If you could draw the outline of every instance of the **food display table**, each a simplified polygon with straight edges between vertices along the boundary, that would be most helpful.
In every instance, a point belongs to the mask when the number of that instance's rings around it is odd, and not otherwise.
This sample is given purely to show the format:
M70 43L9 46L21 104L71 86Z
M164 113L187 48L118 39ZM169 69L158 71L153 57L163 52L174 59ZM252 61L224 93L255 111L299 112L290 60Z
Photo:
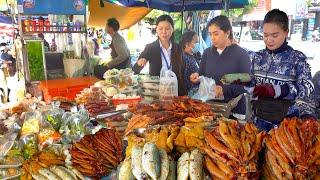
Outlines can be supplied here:
M43 94L44 101L49 102L50 102L53 97L58 97L56 96L64 97L70 100L73 100L79 92L85 88L89 87L99 80L95 77L91 76L87 76L83 77L69 78L64 79L50 80L44 81L40 81L39 87L41 90Z

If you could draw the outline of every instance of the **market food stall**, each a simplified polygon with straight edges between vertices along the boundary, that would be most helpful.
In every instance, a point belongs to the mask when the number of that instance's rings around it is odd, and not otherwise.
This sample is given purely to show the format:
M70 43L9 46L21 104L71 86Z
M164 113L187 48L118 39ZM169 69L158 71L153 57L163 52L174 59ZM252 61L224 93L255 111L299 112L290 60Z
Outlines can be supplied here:
M24 56L25 72L26 81L33 84L38 84L35 82L40 81L40 88L43 92L45 98L48 103L48 97L60 96L69 97L75 97L75 93L77 93L81 90L80 87L85 88L93 84L96 81L87 81L81 77L87 74L92 74L88 71L90 64L89 59L83 59L82 53L86 43L86 5L84 0L74 1L70 0L61 2L53 1L33 1L27 2L22 0L18 2L19 12L18 17L20 24L21 37L26 43ZM56 79L61 86L56 87L62 92L61 88L68 93L68 89L73 89L71 96L66 93L52 93L56 92L48 87L53 87ZM76 87L69 83L74 77L78 77ZM94 79L94 77L89 78Z

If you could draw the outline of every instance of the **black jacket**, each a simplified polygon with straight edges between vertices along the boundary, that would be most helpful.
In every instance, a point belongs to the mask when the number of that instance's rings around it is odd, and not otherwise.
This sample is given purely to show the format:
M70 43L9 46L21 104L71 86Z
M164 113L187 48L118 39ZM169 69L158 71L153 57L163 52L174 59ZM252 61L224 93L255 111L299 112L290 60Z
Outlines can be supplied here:
M159 40L157 40L149 44L147 44L144 50L140 55L138 59L145 58L149 63L149 74L152 76L160 76L160 72L162 67L161 53L160 49L161 51ZM182 60L182 58L181 51L177 43L172 43L171 58L172 69L175 74L177 75L178 81L179 91L179 95L184 95L186 94L183 81L184 64ZM133 66L133 70L137 75L143 68L144 67L139 67L137 63Z

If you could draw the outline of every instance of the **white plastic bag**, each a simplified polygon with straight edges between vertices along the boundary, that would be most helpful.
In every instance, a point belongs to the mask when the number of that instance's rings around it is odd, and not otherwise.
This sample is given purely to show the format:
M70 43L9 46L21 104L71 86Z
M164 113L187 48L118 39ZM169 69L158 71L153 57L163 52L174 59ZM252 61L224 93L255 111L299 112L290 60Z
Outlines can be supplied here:
M194 99L198 99L204 102L210 100L215 99L214 87L215 85L215 80L207 77L201 76L200 77L200 83L199 88L196 94L194 94L192 98Z
M173 71L162 68L160 74L159 94L160 93L159 99L162 100L167 100L175 96L178 96L178 82L176 74Z

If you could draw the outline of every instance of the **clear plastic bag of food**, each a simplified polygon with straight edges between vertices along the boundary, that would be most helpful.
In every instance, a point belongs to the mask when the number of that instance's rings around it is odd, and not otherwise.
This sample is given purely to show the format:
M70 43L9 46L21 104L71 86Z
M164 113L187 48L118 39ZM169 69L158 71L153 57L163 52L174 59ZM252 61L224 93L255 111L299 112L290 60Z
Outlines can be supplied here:
M41 128L40 132L37 135L39 146L39 150L41 150L46 147L54 143L59 141L61 137L60 133L59 133L52 128L48 127L46 128Z
M20 139L22 146L22 150L23 156L25 159L29 159L35 154L38 152L38 146L37 139L35 134L28 134L20 137Z
M160 74L160 83L159 88L160 96L160 100L166 100L178 95L178 81L176 75L173 71L162 68Z
M45 113L45 118L52 126L56 131L59 131L61 125L62 119L62 117L65 111L64 110L59 108L60 104L60 102L58 101L54 101L51 103L52 109Z
M194 99L198 99L205 102L206 101L210 100L215 98L214 88L215 84L215 80L214 79L202 76L200 76L200 83L198 91L191 97Z
M66 112L62 117L62 119L63 123L62 123L59 131L63 136L63 142L70 142L79 139L85 135L86 133L86 129L85 127L86 125L89 121L89 115L87 110L82 107L80 107L79 111L74 110L73 112Z
M38 133L40 129L40 124L42 120L42 116L40 112L38 111L33 111L31 112L27 112L25 115L24 122L22 127L21 134L22 136L28 134Z
M111 69L111 70L106 71L103 76L103 77L108 84L119 85L120 81L120 74L119 70L115 69Z
M121 87L125 87L133 85L133 80L132 78L134 73L133 72L131 68L126 68L128 69L124 69L120 70L119 75L120 81L119 86Z
M2 137L0 139L0 159L3 159L12 147L14 144L18 134L16 133L8 133L6 134Z

